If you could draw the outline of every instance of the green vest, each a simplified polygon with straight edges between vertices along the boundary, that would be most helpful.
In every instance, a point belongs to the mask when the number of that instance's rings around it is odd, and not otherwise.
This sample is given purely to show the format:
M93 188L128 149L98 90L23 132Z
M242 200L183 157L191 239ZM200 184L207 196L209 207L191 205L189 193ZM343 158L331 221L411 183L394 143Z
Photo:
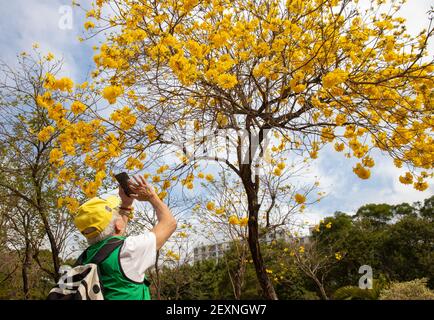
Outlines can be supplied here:
M136 282L127 278L121 267L119 253L120 255L121 246L113 251L99 266L100 270L100 280L104 288L104 298L107 300L151 300L149 287L143 282ZM86 256L83 260L83 264L89 263L95 255L105 244L109 239L114 238L123 240L127 237L121 237L117 236L115 237L110 237L90 246L87 250Z

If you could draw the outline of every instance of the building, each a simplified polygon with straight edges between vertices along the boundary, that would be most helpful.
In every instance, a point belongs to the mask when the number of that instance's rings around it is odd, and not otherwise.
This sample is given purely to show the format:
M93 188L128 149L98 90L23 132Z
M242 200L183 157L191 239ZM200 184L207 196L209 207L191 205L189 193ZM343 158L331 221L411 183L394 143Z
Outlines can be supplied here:
M289 241L290 239L288 232L283 229L276 229L271 232L266 233L265 238L264 236L261 240L267 242L265 243L269 243L272 241L276 240L280 240Z
M223 256L226 250L227 251L230 247L231 243L229 242L226 242L222 243L208 245L204 245L194 248L194 262L196 262L209 259L217 259L217 260Z
M224 253L230 248L231 242L224 242L220 243L207 245L202 245L194 248L194 263L205 260L210 259L214 259L218 260L219 258L223 257ZM294 241L295 238L289 235L289 233L283 229L278 229L268 233L260 241L264 241L268 243L275 240L283 240L286 242ZM310 235L297 238L300 244L304 246L310 242Z

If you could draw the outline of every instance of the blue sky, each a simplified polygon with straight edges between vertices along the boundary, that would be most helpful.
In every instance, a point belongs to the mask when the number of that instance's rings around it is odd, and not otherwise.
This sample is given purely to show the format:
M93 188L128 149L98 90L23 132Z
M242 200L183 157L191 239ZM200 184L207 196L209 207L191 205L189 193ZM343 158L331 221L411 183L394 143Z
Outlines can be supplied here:
M41 52L52 52L58 57L64 57L64 64L63 73L71 77L76 81L84 81L93 67L92 54L92 47L97 41L81 43L76 39L83 33L83 11L74 9L72 30L63 30L58 27L61 18L60 6L70 5L71 1L55 0L16 0L2 2L2 18L0 22L0 45L1 59L10 64L14 63L16 55L22 51L29 51L35 42L39 43ZM304 219L314 223L337 210L349 212L354 212L360 206L366 203L395 203L420 201L434 194L434 187L432 181L429 189L423 192L416 191L410 187L400 184L397 178L403 172L394 167L391 161L379 153L375 153L376 165L372 171L372 178L368 180L361 180L352 173L352 168L357 160L348 160L341 154L335 152L330 148L326 148L320 152L318 159L311 166L312 175L319 175L321 182L321 186L328 195L319 203L311 207L306 211ZM426 13L434 3L430 0L413 0L406 4L402 14L408 21L407 25L410 33L415 34L427 25L428 19ZM430 52L434 53L434 44L430 42ZM90 1L80 1L86 4Z

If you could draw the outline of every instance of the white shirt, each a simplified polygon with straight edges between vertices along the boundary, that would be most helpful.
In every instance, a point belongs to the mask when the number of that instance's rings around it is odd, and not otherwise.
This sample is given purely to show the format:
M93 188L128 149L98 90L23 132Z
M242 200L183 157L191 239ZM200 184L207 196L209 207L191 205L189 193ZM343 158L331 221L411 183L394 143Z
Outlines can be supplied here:
M146 270L155 264L156 258L156 235L150 231L136 236L128 236L125 240L120 252L120 264L126 277L136 282L143 282Z

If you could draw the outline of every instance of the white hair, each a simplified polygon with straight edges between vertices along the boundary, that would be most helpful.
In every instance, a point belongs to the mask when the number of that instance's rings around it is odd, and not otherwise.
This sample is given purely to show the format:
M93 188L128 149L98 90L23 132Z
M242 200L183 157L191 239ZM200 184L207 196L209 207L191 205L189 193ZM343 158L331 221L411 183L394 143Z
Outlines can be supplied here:
M114 235L116 231L115 225L117 220L122 217L121 216L118 212L114 211L113 214L112 218L108 226L99 234L95 237L87 240L90 246L91 245L92 245L99 242L104 240L109 237Z

